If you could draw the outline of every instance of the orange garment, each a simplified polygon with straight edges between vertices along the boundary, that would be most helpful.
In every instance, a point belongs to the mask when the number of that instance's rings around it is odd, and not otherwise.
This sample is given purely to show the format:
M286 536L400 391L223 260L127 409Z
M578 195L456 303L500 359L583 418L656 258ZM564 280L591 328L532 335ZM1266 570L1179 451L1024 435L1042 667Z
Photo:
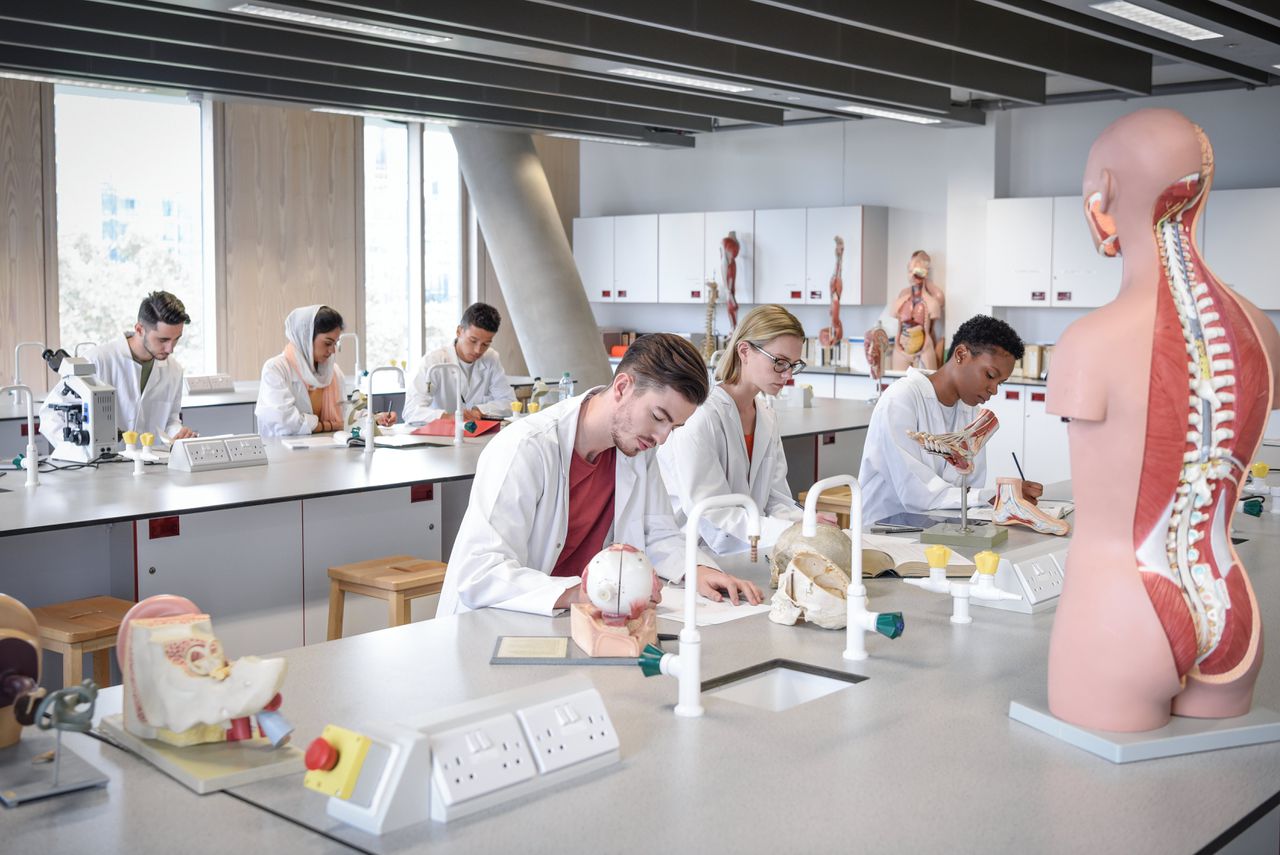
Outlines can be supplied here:
M745 434L744 438L748 460L750 463L753 456L754 438L754 434Z
M341 380L339 374L335 371L329 385L320 389L314 389L308 387L313 413L317 415L321 422L341 423L342 419L341 406ZM285 345L284 355L296 374L305 382L305 378L299 368L299 364L297 350L291 341ZM319 408L315 404L316 400L315 392L321 395Z

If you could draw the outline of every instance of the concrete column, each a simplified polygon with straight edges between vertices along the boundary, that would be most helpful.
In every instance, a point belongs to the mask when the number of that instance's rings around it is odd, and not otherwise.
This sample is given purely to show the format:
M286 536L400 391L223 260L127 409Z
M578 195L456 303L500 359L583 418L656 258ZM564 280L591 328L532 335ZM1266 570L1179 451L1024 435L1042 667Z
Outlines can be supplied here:
M578 390L609 382L612 375L545 173L529 135L471 127L451 129L462 173L503 292L512 325L523 348L530 372L554 383L566 369L578 380Z

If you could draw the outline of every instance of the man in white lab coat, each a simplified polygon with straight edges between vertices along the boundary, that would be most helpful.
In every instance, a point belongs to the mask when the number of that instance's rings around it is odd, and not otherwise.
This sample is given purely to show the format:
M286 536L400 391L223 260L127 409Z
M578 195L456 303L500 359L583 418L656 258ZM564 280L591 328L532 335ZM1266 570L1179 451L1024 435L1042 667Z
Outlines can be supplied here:
M495 308L485 303L474 303L464 312L453 343L424 355L408 387L402 417L403 422L429 422L454 412L458 378L453 371L436 371L432 390L428 392L429 372L433 365L452 362L460 367L465 381L462 390L462 404L466 420L501 419L510 416L515 396L506 376L497 352L489 349L500 326L501 316Z
M452 550L437 613L444 615L491 607L549 616L582 598L580 576L587 563L603 547L619 541L644 550L660 576L673 582L683 578L684 533L676 526L655 453L674 428L683 424L708 395L706 367L694 346L678 336L660 333L641 337L629 349L611 382L518 421L498 434L480 456L469 504ZM719 571L710 556L699 553L698 591L718 601L724 592L736 605L740 596L753 604L761 601L758 587Z
M960 507L961 476L943 457L926 452L909 434L908 430L936 434L963 430L1009 376L1025 348L1016 332L1001 320L978 314L961 325L953 337L950 359L931 375L913 368L887 388L877 403L868 430L858 477L862 491L864 527L899 512L923 513ZM980 449L974 460L974 468L966 483L981 486L986 479L985 449ZM969 504L991 501L993 491L969 487ZM1025 482L1024 495L1033 502L1043 492L1039 483Z
M97 379L115 387L117 395L116 414L118 428L121 432L130 430L172 440L195 436L180 420L184 369L171 355L190 319L181 300L167 291L156 291L148 295L141 303L134 328L96 347L87 357L94 363ZM56 384L40 410L40 431L53 445L60 441L65 422L61 413L50 408L50 403L62 402L61 384Z

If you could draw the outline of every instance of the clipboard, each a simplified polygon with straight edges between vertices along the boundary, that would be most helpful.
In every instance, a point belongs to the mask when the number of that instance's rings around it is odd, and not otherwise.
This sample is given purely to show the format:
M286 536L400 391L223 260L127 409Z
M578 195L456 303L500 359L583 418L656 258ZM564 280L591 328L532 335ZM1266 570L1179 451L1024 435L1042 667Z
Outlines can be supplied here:
M428 423L412 431L411 435L424 436L435 436L452 437L454 433L454 420L452 416L447 416ZM501 423L497 420L476 420L474 430L464 430L464 436L472 438L482 435L494 429Z

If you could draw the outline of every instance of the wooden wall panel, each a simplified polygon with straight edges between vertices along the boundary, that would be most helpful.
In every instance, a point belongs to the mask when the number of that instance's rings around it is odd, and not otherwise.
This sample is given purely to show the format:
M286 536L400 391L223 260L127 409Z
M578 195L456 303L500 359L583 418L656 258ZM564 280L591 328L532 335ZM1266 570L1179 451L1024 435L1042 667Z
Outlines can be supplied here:
M578 216L580 208L579 179L579 144L576 140L558 139L534 134L533 139L535 149L543 165L558 213L568 239L572 241L572 220ZM483 237L477 227L478 251L473 256L478 266L475 277L478 299L492 304L507 318L507 308L492 261L485 247ZM528 374L528 368L513 328L505 323L494 341L493 347L499 354L507 374L520 375Z
M288 312L300 305L326 303L342 313L350 330L360 331L357 324L363 313L357 303L364 290L358 286L357 170L356 119L300 109L227 103L224 127L225 153L224 186L226 311L229 354L222 369L241 379L259 378L263 361L284 348L283 322Z
M43 164L44 141L42 131L44 89L49 85L0 78L0 385L11 384L14 373L13 349L17 342L25 340L44 340L46 331L45 250L45 210ZM41 396L47 387L48 373L34 348L23 352L22 377Z

